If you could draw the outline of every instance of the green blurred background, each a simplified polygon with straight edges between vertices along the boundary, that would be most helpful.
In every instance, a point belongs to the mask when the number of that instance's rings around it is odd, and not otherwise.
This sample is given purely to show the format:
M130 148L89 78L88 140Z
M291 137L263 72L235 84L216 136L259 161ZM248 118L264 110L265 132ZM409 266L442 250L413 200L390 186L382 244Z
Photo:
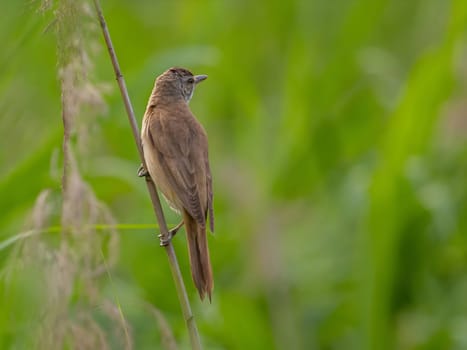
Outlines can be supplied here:
M210 77L197 90L190 106L208 132L215 193L216 233L208 238L216 283L212 304L200 302L190 278L184 233L178 235L174 242L205 349L467 349L467 2L463 0L396 0L142 1L105 0L102 4L139 123L156 76L171 66L182 66ZM0 262L0 349L56 348L61 349L169 349L190 347L164 249L159 248L153 212L143 181L135 176L139 161L107 52L93 16L92 3L75 1L81 12L56 19L66 2L2 1L0 28ZM95 196L101 215L81 214L70 239L61 225L66 221L61 207L62 137L60 74L63 64L74 59L61 54L75 38L88 51L77 61L86 66L75 90L76 103L86 105L78 111L72 140L79 175L90 186L78 193ZM86 272L88 261L105 266L104 272L90 277ZM79 236L79 225L91 227L91 234ZM166 210L169 224L177 223L176 215ZM118 232L107 229L110 221Z

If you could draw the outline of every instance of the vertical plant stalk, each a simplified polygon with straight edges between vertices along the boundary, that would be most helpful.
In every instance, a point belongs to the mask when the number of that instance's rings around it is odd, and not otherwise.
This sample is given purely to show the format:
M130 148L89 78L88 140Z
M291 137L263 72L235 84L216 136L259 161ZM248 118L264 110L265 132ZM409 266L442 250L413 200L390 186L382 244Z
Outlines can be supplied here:
M142 163L146 167L141 143L139 130L126 86L110 36L108 29L99 0L94 0L95 9L97 14L114 70L119 87L124 103L135 141ZM195 320L191 308L175 252L171 241L164 247L168 257L171 270L174 280L179 300L188 330L192 349L199 350L201 349L200 339ZM163 238L169 238L168 230L158 194L154 182L147 178L146 184L149 192L153 207L160 229Z

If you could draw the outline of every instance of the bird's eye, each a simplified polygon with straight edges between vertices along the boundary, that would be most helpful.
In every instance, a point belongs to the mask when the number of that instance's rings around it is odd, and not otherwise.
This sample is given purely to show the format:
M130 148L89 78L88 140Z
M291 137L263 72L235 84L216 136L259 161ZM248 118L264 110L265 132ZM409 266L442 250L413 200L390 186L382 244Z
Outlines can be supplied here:
M186 81L189 83L194 83L194 78L190 78Z

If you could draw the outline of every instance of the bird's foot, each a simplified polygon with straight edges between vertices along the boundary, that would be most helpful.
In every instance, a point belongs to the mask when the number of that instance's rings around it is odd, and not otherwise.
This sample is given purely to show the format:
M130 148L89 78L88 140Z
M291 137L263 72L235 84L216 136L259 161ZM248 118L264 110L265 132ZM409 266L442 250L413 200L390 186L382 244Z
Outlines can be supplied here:
M172 231L168 231L168 237L166 237L162 234L159 234L158 236L160 240L160 246L164 247L168 245L171 241L173 237L173 236L171 232Z
M184 223L183 219L182 221L173 228L169 230L168 231L168 237L165 237L161 234L158 235L158 236L160 240L160 245L163 246L167 246L178 231L183 225Z
M142 163L138 169L137 173L138 177L147 177L149 176L149 172L147 170L144 166Z

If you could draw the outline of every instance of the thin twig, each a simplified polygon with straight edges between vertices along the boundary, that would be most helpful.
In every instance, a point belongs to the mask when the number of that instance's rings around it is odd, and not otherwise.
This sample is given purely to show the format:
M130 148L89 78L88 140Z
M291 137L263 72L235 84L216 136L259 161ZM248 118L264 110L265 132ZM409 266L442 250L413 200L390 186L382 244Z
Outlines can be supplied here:
M116 77L124 103L138 151L143 165L146 167L141 143L139 130L123 76L120 69L118 61L103 14L99 0L94 0L95 9L101 26L106 44L113 66ZM172 244L170 241L165 247L174 280L179 300L188 330L192 349L199 350L201 349L200 339L195 320L192 313L191 308L175 252ZM147 186L163 239L169 237L167 226L155 185L148 177L146 182Z

